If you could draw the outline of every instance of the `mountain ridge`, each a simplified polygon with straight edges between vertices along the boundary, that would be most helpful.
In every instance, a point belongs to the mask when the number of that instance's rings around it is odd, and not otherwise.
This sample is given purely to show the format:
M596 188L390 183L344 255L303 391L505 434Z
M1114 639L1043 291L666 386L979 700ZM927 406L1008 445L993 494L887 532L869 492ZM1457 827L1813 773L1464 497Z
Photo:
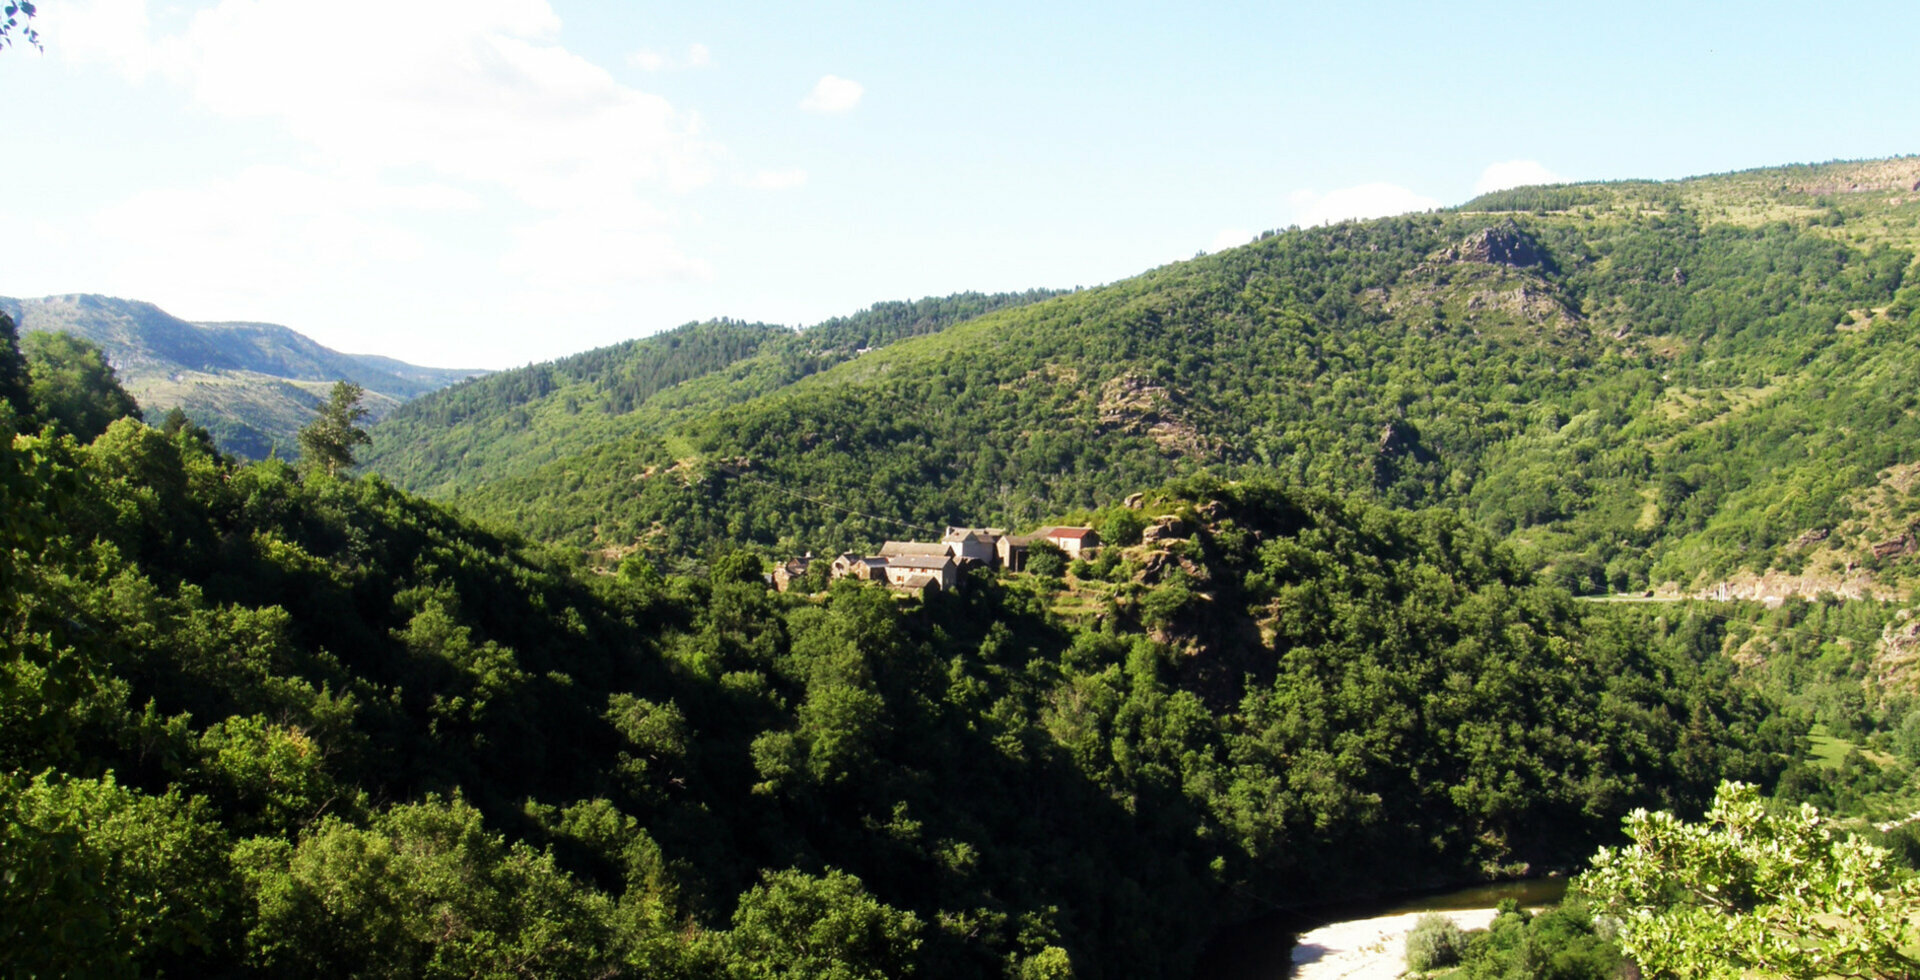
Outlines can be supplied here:
M21 331L68 331L102 346L124 385L151 414L179 407L211 431L222 448L252 458L295 454L294 433L306 422L334 380L347 380L363 386L366 406L377 419L403 402L482 371L425 367L375 355L355 355L335 351L283 325L248 321L192 322L175 317L151 302L81 293L26 299L0 297L0 309L13 317Z
M1920 158L1752 171L1663 183L1637 181L1511 189L1440 212L1269 233L1250 245L1152 270L1117 283L985 313L725 400L705 397L725 372L710 372L653 393L638 422L577 441L534 465L470 469L457 484L400 480L551 541L690 556L743 536L770 551L830 550L885 538L886 528L854 513L920 524L1016 523L1108 501L1182 473L1275 474L1310 485L1364 490L1398 506L1449 506L1475 517L1576 591L1666 588L1680 594L1793 559L1786 545L1806 532L1847 522L1848 501L1888 467L1913 462L1915 365L1902 354L1915 331L1920 240ZM499 431L526 435L567 423L561 395L525 403ZM1890 589L1913 575L1905 555L1840 559L1875 563ZM793 503L799 491L839 509ZM727 369L748 376L759 354Z

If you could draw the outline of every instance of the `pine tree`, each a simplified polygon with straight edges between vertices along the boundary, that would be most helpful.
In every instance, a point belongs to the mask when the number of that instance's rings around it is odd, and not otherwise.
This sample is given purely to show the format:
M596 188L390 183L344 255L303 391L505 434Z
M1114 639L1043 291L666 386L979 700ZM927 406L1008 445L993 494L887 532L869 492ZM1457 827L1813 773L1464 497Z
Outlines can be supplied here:
M305 464L333 476L356 465L354 454L355 447L370 443L370 436L357 424L371 413L359 404L365 391L360 385L345 381L337 381L315 419L298 432L298 441Z

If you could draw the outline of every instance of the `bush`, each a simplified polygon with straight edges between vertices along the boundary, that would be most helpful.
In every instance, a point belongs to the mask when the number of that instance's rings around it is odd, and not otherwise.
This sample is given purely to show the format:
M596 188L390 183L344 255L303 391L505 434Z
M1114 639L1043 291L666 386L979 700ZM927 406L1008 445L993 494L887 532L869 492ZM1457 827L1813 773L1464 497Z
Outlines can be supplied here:
M1024 569L1034 575L1044 577L1058 577L1067 569L1067 560L1065 554L1058 546L1046 541L1036 541L1030 546Z
M1423 972L1453 965L1459 962L1467 946L1467 938L1462 929L1449 918L1438 913L1429 913L1421 917L1406 939L1405 960L1409 970Z

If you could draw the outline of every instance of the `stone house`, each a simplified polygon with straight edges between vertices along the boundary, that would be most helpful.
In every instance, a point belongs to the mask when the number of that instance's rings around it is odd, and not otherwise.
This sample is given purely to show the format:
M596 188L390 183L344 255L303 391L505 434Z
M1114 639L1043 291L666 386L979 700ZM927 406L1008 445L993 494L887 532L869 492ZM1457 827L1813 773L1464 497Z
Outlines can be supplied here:
M860 556L849 551L836 557L831 566L831 577L835 579L850 577L864 581L884 580L888 562L887 558L876 556Z
M950 554L943 551L937 556L904 555L888 557L885 572L886 581L891 587L924 591L927 583L917 580L930 577L942 590L952 590L959 582L959 567Z
M776 567L771 576L773 586L779 591L788 591L793 581L805 575L811 567L814 560L810 554L801 558L788 561Z
M1004 530L993 528L973 528L948 526L941 542L962 567L978 564L991 566L998 563L998 543L1004 536Z
M913 557L931 558L950 555L950 549L944 544L938 543L886 541L876 554L887 559Z
M1041 530L1036 537L1046 540L1060 548L1070 560L1082 558L1084 552L1090 552L1099 546L1098 534L1090 527L1050 527Z

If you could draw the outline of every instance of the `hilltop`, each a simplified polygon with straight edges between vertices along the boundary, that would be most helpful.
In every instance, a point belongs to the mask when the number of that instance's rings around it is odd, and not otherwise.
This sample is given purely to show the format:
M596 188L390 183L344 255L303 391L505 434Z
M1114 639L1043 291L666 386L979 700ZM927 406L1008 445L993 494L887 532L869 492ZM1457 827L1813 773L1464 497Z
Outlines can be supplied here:
M901 340L935 333L962 320L1055 297L1059 291L1032 290L1021 293L993 294L966 293L940 298L887 302L801 330L775 325L722 320L686 324L676 329L544 363L477 378L409 405L376 429L366 465L408 487L437 494L454 493L609 444L667 433L684 421L767 394Z
M277 448L285 455L295 454L293 434L307 422L333 382L346 379L366 388L364 403L377 419L408 400L483 372L418 366L381 356L342 354L282 325L247 322L188 323L149 303L83 293L32 299L0 298L0 309L13 317L21 331L66 331L101 345L125 387L154 418L177 406L211 431L223 450L261 459Z
M1626 589L1700 593L1752 578L1759 590L1896 594L1913 573L1915 503L1907 476L1920 442L1920 363L1911 357L1920 303L1920 158L1757 170L1668 182L1631 181L1503 190L1442 212L1268 233L1250 245L1162 267L1122 282L990 311L803 370L785 369L794 347L757 347L653 391L634 408L608 401L594 381L532 394L510 407L453 419L430 446L386 426L376 430L375 469L543 539L660 557L697 556L735 539L794 553L870 544L898 534L897 523L1029 526L1043 516L1095 505L1186 472L1272 477L1366 494L1394 506L1447 506L1494 532L1561 584L1581 592ZM540 453L464 451L563 429L571 434ZM451 392L415 403L420 418L451 402ZM679 355L653 347L664 379Z

